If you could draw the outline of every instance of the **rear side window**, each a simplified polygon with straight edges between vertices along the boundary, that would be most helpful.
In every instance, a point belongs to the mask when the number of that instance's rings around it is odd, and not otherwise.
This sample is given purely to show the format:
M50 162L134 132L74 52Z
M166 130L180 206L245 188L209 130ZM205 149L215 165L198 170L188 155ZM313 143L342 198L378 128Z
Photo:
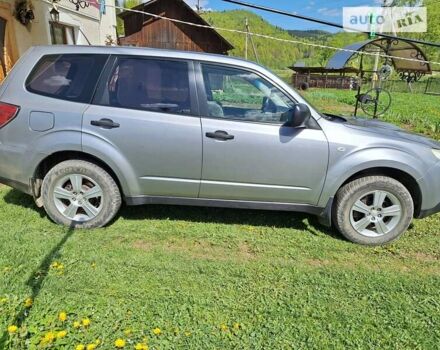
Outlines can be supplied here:
M43 57L38 63L27 80L26 85L27 90L34 93L50 97L77 102L90 103L98 79L108 57L107 55L90 55L66 54L64 55L48 55Z
M118 57L109 75L108 79L99 90L95 100L96 104L116 107L134 109L177 114L192 114L188 63L184 61L179 61L150 58L126 57Z

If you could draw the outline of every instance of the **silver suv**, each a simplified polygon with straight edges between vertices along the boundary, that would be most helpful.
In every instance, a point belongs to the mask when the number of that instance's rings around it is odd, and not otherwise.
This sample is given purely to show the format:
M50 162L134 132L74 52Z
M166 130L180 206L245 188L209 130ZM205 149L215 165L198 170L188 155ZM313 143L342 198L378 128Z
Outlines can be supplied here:
M34 196L37 204L44 207L49 217L60 224L81 228L92 228L104 226L115 217L121 205L168 204L297 211L318 215L324 225L333 225L348 239L354 242L372 245L387 243L399 237L408 227L413 217L421 218L440 211L440 143L381 122L321 114L279 78L259 65L230 57L187 52L129 48L51 46L31 48L20 60L0 88L0 181Z

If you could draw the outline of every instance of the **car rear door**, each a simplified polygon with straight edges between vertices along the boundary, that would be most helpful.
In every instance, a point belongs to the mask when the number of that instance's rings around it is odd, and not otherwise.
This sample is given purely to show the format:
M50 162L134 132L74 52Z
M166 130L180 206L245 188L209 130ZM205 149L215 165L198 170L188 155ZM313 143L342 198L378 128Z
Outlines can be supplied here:
M118 165L124 173L134 172L135 176L134 183L129 184L131 196L162 196L197 197L200 183L202 154L201 125L195 93L195 84L192 61L188 61L136 56L116 56L107 67L92 104L84 114L82 127L83 133L83 151L119 160Z
M296 103L291 97L262 76L251 71L223 65L201 63L197 68L201 111L202 115L203 150L203 162L200 198L209 198L309 204L316 204L324 183L328 160L328 145L326 137L317 124L303 129L296 129L282 125L282 114Z

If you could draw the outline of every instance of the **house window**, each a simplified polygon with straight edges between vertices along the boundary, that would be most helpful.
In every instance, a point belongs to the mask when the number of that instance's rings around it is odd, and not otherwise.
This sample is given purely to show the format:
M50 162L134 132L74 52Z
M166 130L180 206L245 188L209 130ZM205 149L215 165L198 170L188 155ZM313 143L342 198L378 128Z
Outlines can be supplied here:
M75 44L75 38L74 29L72 26L64 25L59 23L51 22L50 24L51 34L52 44Z

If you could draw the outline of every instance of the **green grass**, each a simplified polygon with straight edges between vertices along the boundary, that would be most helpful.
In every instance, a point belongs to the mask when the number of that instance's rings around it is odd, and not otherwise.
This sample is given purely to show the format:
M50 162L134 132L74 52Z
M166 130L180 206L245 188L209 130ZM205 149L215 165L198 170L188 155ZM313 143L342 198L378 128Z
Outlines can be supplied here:
M319 226L313 217L290 213L165 206L152 206L123 208L120 216L110 227L89 231L75 231L52 224L42 210L35 207L30 197L4 186L0 190L0 239L2 250L0 257L0 334L5 349L45 348L40 340L49 332L67 330L67 337L51 342L46 348L66 349L100 340L99 349L113 349L116 338L125 339L127 349L134 349L134 344L146 338L150 349L386 349L435 349L440 342L440 230L440 215L416 222L403 238L393 245L379 248L367 248L346 242L332 231ZM92 320L89 327L73 328L73 322L86 318ZM5 331L11 323L19 326L18 333L10 335ZM67 312L67 322L58 321L58 313ZM30 297L33 301L32 308L25 308L24 301ZM151 330L157 327L161 328L161 335L154 335ZM64 265L62 269L54 267L53 262Z
M384 115L379 117L379 119L396 124L406 129L425 134L436 139L440 139L440 109L439 107L440 97L431 95L403 93L392 93L392 103L390 108ZM346 115L352 115L354 112L356 92L347 90L325 89L311 89L301 93L319 109L325 112ZM361 109L358 113L361 117L364 113Z
M117 338L125 340L127 349L133 349L137 342L146 342L151 349L437 349L440 343L440 215L416 221L402 239L388 247L368 248L345 242L335 232L318 225L316 219L310 216L292 213L164 206L125 207L116 221L107 228L89 231L75 231L52 224L41 209L36 208L30 197L0 185L0 349L73 349L79 344L91 344L99 339L98 349L113 349ZM382 118L410 129L440 138L433 125L439 121L438 97L395 93L392 109ZM309 90L305 96L326 112L349 114L353 111L353 92L333 90ZM44 342L44 338L63 330L68 332L64 338ZM90 318L91 326L74 328L74 322ZM6 328L11 325L18 325L17 333L9 334ZM67 312L67 320L63 322L58 319L59 312ZM27 298L32 299L32 306L24 306ZM160 327L161 335L155 335L152 330Z

